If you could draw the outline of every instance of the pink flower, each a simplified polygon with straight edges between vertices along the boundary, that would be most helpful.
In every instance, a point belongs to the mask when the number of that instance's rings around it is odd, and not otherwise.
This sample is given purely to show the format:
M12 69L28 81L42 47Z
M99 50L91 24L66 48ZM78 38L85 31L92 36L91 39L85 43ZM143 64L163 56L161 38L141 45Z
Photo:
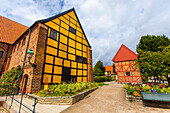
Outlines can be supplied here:
M5 89L2 88L1 90L3 91Z
M11 83L13 83L12 81Z
M4 84L4 82L1 83Z

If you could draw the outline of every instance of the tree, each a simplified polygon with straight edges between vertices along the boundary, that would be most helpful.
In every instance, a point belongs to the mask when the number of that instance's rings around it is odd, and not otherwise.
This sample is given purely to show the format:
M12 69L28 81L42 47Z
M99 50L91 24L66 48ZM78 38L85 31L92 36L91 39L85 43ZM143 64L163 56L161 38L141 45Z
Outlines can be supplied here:
M96 64L94 68L93 74L95 75L93 76L100 76L104 75L105 71L105 67L104 67L102 62L99 60Z
M113 71L116 75L117 74L115 70L115 64L112 65L113 69Z
M140 70L141 70L142 76L142 78L149 77L147 76L152 76L161 78L163 74L164 75L168 75L169 72L168 71L169 67L168 66L170 62L169 59L169 51L170 39L164 35L163 36L159 36L151 35L153 36L148 35L146 36L142 36L138 45L137 46L137 52L139 55L138 61Z
M137 46L137 53L140 54L141 50L144 51L149 51L156 52L161 51L163 47L167 47L170 43L170 40L165 35L161 36L156 36L154 35L150 36L152 35L148 35L146 36L142 36L138 45Z

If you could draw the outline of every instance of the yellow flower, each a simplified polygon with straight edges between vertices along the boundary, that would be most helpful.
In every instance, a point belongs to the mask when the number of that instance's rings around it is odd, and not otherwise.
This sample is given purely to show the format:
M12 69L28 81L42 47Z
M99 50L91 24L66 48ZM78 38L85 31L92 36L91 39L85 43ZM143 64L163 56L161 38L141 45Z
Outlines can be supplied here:
M133 94L134 96L138 96L138 92L136 91L134 91Z

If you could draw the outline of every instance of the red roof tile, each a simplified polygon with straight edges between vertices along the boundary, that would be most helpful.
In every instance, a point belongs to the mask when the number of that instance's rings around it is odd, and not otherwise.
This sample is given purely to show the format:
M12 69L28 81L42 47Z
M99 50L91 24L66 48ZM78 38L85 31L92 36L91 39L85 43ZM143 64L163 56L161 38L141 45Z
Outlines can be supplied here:
M109 71L113 71L113 69L112 65L108 65L110 66L104 66L105 68L105 72Z
M111 65L107 66L103 66L105 67L105 72L111 71L111 73L112 75L116 73L113 72L113 66Z
M112 61L116 62L121 61L134 60L138 58L138 55L131 50L129 48L122 44L118 51L112 60Z
M8 19L4 17L0 16L0 41L3 42L11 44L13 44L19 37L20 36L29 28L25 26L14 21Z

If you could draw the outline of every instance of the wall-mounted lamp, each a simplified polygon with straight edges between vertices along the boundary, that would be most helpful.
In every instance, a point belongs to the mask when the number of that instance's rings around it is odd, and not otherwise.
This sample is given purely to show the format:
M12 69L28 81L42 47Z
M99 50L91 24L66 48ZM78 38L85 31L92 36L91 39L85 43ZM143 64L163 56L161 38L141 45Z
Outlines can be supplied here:
M28 51L27 52L28 61L25 61L26 64L27 62L33 66L34 68L38 65L34 64L33 65L30 61L30 60L34 54L33 50L31 49Z

